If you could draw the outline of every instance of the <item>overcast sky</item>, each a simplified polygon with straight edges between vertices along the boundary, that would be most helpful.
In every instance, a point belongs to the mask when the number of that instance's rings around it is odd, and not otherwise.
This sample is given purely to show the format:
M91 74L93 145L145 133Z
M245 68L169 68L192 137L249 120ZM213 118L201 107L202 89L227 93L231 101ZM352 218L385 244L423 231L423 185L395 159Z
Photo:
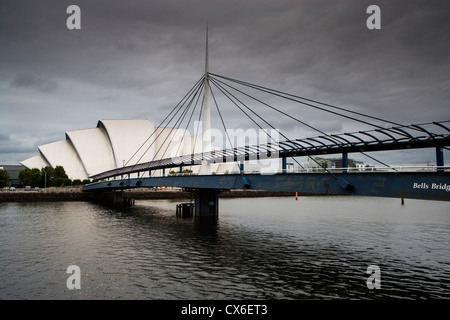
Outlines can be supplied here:
M450 120L450 2L446 0L390 0L386 1L346 0L157 0L38 0L0 0L0 164L14 164L38 153L37 146L64 139L66 131L96 127L99 119L150 119L156 126L204 73L205 43L205 28L209 25L210 71L219 74L329 103L404 124ZM280 102L279 107L326 132L346 132L368 128L332 115L309 111L303 107ZM435 162L434 149L380 154L380 159L393 164ZM258 112L290 137L299 138L317 135L259 106ZM247 126L242 115L234 106L223 103L220 107L227 125L234 128ZM66 27L67 7L76 3L81 9L81 30L70 30ZM366 27L367 7L376 3L381 9L381 30L370 30ZM450 155L446 150L447 163Z

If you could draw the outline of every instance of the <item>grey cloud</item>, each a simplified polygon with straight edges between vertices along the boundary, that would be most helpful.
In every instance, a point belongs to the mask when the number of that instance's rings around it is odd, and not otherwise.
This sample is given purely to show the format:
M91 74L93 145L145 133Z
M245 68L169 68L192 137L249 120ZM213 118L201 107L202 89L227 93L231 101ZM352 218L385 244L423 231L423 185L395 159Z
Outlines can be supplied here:
M17 88L24 88L29 89L29 88L43 92L47 92L46 93L55 91L59 87L56 81L50 78L33 74L28 74L24 73L16 76L11 83L11 86Z
M240 1L236 0L131 0L127 1L99 0L77 0L82 16L82 30L70 31L65 27L67 6L74 3L67 0L51 0L29 1L1 1L0 16L0 70L0 109L9 111L2 119L2 125L15 129L10 123L18 122L27 123L19 128L25 136L39 136L44 140L71 129L93 127L100 118L148 118L157 125L202 75L204 68L205 25L209 23L210 66L212 72L236 78L403 123L425 122L449 118L450 84L450 40L448 36L450 4L447 0L376 0L382 11L382 30L370 31L365 27L367 6L374 3L368 0L327 1L293 0ZM335 132L363 129L345 119L281 103L271 98L264 98L287 112L322 130ZM258 112L285 133L316 135L310 130L259 107ZM249 122L231 103L222 100L221 109L227 125L233 128L250 126ZM12 97L11 86L24 94Z

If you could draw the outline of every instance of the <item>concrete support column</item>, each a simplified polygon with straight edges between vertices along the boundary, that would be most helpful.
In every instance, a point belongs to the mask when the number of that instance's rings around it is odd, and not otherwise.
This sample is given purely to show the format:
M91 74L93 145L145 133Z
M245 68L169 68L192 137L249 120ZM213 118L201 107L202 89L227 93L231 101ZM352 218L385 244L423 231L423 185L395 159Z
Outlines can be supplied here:
M286 173L287 171L287 161L286 157L282 157L282 173Z
M348 153L346 152L345 151L342 155L342 166L344 169L343 168L343 173L347 173L348 171Z
M195 215L199 217L218 217L218 209L219 195L219 191L217 190L203 189L205 190L195 190Z
M135 202L136 201L132 198L130 198L124 197L123 192L113 192L113 194L112 201L113 205L126 206L133 206Z
M438 167L443 167L444 165L444 157L443 148L439 147L436 147L436 164L438 168L437 167L437 172L444 172L444 169Z

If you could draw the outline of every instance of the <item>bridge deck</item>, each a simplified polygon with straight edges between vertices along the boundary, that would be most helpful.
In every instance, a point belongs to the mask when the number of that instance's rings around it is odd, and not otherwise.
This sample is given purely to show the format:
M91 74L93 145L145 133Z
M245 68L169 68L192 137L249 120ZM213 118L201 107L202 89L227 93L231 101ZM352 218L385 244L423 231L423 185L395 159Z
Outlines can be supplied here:
M146 187L156 187L160 186L175 187L190 189L215 189L220 190L243 189L297 192L304 194L349 195L406 198L450 201L450 172L357 172L353 173L338 173L331 175L327 173L293 173L268 175L258 174L248 174L244 176L239 174L217 175L208 175L174 176L116 180L96 182L85 186L84 191L119 190ZM343 187L343 181L354 187L349 191Z
M443 121L424 124L356 132L302 139L284 141L253 146L248 146L180 156L156 160L132 165L107 171L91 176L92 179L97 180L139 172L184 166L200 165L204 161L211 163L222 163L261 159L285 158L303 156L313 156L329 154L364 152L439 147L450 146L450 130L447 126L450 121ZM432 132L432 128L439 131Z

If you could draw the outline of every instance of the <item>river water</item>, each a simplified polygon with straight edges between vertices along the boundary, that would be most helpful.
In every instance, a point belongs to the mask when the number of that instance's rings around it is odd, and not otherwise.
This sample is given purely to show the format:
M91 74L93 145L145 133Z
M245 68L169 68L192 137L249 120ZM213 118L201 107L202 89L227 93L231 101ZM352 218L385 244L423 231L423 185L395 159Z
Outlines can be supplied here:
M0 203L0 299L7 299L248 299L450 299L450 202L406 200L404 205L397 199L349 197L281 197L277 198L262 198L220 199L219 220L176 218L175 211L176 202L171 200L137 201L135 207L118 209L86 202ZM69 290L66 283L70 275L66 270L72 264L80 267L80 289ZM370 265L379 266L380 288L368 289L367 279L372 275L366 272Z

